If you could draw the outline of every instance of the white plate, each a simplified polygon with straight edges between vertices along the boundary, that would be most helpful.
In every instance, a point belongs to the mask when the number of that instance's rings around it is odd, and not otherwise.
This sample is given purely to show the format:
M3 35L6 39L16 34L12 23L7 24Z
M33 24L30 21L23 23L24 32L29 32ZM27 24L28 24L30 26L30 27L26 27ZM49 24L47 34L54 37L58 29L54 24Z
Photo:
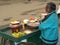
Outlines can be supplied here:
M30 21L28 19L24 19L23 21L24 23L28 23Z

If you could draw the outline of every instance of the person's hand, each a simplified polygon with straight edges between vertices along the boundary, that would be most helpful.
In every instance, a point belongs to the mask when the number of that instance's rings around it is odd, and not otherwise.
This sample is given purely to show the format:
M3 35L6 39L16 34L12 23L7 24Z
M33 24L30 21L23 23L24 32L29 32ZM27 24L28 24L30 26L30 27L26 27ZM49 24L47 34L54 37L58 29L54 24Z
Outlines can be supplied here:
M23 21L21 23L22 27L23 32L25 29L25 24Z

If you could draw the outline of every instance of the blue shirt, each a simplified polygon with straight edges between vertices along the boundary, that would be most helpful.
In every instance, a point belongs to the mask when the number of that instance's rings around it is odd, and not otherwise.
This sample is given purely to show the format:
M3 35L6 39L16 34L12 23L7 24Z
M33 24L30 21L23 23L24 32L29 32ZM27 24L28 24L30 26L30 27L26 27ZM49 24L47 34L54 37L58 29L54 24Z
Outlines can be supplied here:
M39 29L41 32L41 34L40 39L44 42L48 44L52 44L57 42L58 36L58 17L55 11L54 11L49 14L50 16L45 20L43 22L41 21L39 25Z

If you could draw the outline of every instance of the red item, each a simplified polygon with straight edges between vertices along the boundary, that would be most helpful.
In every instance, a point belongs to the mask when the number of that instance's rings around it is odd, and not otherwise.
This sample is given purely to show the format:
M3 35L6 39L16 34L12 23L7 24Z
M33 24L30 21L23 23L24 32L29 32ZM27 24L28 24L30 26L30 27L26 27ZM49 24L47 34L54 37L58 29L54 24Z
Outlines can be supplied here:
M34 18L32 17L30 18L28 19L30 20L34 20Z
M16 32L17 29L19 33L20 29L20 26L15 26L17 27L11 27L12 33Z

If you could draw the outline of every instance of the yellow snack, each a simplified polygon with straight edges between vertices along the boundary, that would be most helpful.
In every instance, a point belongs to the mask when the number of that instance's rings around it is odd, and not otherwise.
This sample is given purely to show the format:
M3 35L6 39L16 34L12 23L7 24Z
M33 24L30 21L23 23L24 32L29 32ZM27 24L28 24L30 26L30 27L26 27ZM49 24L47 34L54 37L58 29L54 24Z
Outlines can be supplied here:
M19 21L12 21L11 24L15 24L20 22Z
M18 29L16 29L17 34L18 33Z
M19 35L20 37L26 35L24 33L20 32L19 31Z
M19 36L19 33L12 33L12 36L16 38L20 37Z
M30 20L30 22L34 22L34 20Z
M24 36L25 34L21 32L17 32L19 33L12 33L12 35L13 37L18 38Z

